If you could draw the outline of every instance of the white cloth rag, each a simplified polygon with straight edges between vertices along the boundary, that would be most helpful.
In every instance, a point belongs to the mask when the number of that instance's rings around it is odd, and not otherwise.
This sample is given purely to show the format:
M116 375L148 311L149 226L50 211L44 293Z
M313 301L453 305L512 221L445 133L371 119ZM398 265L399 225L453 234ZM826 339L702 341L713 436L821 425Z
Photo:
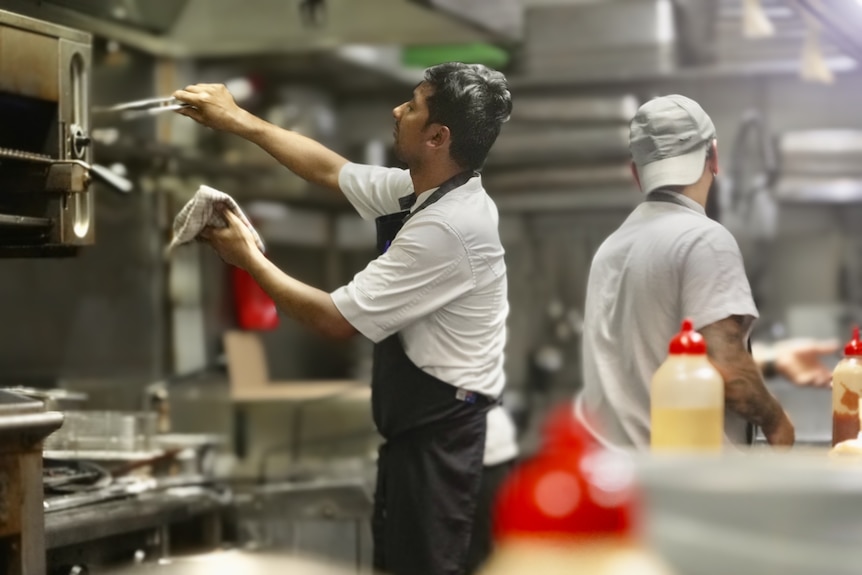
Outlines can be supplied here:
M227 223L216 208L217 204L225 204L238 216L251 232L259 249L265 252L265 247L258 233L251 224L234 199L225 193L205 185L201 185L195 194L185 205L176 216L173 225L173 238L168 248L169 253L179 245L193 241L206 226L226 227Z

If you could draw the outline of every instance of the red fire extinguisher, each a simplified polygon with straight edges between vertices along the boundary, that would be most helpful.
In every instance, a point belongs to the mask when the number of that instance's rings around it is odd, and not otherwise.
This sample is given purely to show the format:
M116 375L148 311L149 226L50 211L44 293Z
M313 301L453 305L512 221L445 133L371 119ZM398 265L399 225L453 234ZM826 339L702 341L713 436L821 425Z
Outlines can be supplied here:
M231 267L231 278L238 325L243 330L267 331L275 329L279 323L279 318L277 308L274 302L258 284L248 272L237 267Z

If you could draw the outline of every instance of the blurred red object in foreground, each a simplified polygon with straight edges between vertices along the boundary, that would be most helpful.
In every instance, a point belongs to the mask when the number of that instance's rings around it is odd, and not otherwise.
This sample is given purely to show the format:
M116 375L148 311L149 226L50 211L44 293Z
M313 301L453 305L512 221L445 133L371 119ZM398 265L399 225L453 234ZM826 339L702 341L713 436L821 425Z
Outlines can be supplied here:
M568 403L552 412L543 427L543 442L538 454L516 468L501 488L495 507L494 532L497 548L481 575L517 575L540 572L546 575L580 572L601 575L624 573L628 575L667 575L671 573L662 562L640 545L638 534L640 505L633 462L624 454L605 450L575 415L572 404Z
M543 428L543 444L538 454L517 468L501 488L495 508L495 538L499 541L514 537L571 538L578 536L612 535L627 538L633 530L637 501L632 463L626 457L603 450L585 427L576 419L572 404L568 403L552 411Z

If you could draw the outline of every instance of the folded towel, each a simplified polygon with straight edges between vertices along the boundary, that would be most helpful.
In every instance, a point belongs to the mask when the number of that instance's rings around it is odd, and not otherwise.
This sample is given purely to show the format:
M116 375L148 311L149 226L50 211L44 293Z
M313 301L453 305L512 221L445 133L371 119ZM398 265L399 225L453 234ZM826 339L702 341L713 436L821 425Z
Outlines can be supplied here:
M168 248L168 253L179 245L193 241L206 226L226 227L227 223L216 208L217 204L225 204L234 212L251 231L257 245L261 251L265 251L264 245L257 232L251 224L234 199L227 194L205 185L201 185L193 197L188 201L175 218L173 226L173 238Z

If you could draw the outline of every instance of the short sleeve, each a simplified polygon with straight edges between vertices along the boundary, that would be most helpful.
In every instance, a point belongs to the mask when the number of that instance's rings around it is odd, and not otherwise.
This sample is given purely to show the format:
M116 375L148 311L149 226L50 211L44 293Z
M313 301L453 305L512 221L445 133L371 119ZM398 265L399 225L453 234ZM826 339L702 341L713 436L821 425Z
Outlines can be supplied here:
M715 225L694 239L686 253L682 276L682 316L691 318L697 330L733 315L759 317L745 271L742 256L738 246L730 232L720 225Z
M388 250L356 275L350 283L330 294L334 303L345 318L361 333L376 343L443 307L474 288L475 283L466 249L461 239L449 225L440 220L414 220L400 232Z
M350 163L346 163L339 173L339 186L341 190L362 218L368 220L384 215L397 212L401 210L399 199L413 194L413 187L409 172L401 169Z

